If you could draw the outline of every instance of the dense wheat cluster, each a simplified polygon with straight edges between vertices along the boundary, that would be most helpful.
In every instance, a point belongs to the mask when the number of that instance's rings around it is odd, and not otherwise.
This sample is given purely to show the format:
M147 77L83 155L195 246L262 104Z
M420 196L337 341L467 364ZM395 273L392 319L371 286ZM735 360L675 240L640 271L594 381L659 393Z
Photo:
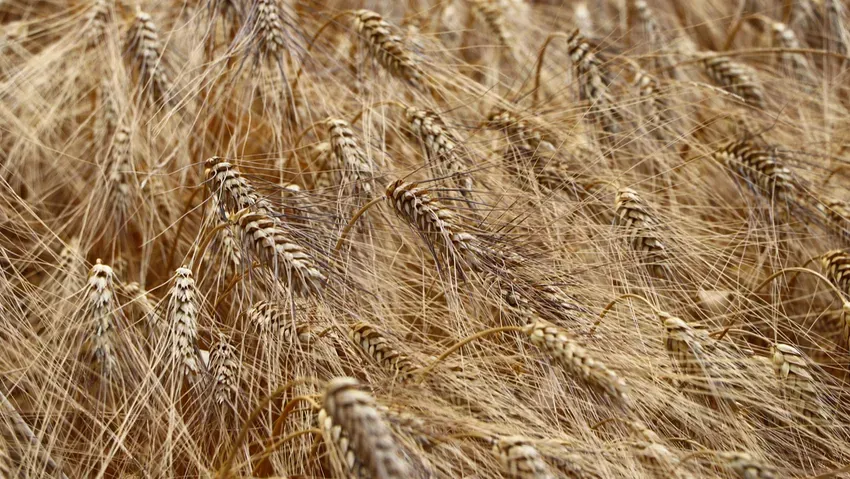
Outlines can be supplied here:
M850 7L846 0L575 0L0 0L0 477L469 479L640 478L830 478L850 475L850 85Z

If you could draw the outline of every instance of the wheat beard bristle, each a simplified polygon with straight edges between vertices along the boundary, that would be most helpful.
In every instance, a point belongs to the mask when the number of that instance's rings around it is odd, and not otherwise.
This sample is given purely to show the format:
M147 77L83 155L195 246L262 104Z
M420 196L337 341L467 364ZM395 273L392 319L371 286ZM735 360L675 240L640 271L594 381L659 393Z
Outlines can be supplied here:
M91 341L91 349L95 362L100 365L102 374L106 378L110 378L117 372L118 362L115 353L115 341L117 333L115 329L115 322L113 304L113 273L112 268L97 261L90 271L87 288L87 299L89 316L92 320L94 325Z
M406 479L411 477L409 467L402 459L392 434L377 410L373 398L367 393L359 389L359 383L354 378L340 377L328 382L323 399L323 406L333 423L339 425L350 441L350 445L356 457L369 471L373 479Z

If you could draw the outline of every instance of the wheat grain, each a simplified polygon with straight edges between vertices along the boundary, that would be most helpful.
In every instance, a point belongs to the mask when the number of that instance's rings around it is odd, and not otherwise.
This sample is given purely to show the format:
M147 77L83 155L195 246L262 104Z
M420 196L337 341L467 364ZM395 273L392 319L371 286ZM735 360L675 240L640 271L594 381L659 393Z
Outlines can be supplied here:
M127 41L128 45L127 49L138 71L140 87L149 90L151 97L154 101L169 101L167 96L172 87L164 62L163 51L159 38L158 30L149 14L138 10Z
M358 382L354 378L341 377L330 380L326 387L323 399L323 406L333 423L339 425L350 441L350 446L356 457L368 470L373 479L404 479L410 477L409 467L402 459L394 439L388 427L377 411L374 400L369 394L361 390Z
M762 87L758 83L755 71L747 65L733 61L727 57L719 56L705 59L703 63L706 72L715 84L742 98L749 104L758 108L766 108L765 97Z
M196 286L191 270L184 266L177 269L173 278L168 300L168 318L170 325L169 338L172 366L179 378L185 377L193 384L199 380L203 364L197 344L198 330L198 317L199 313Z
M349 326L349 338L356 344L369 356L388 371L394 374L397 374L404 380L411 378L416 368L411 359L394 347L388 339L381 334L372 326L364 322L358 322Z
M331 156L342 175L338 183L343 187L343 194L369 197L373 194L374 184L375 165L359 145L349 123L340 119L332 118L325 121L328 131Z
M118 365L118 360L116 356L116 331L113 301L113 271L109 266L103 264L99 259L90 271L86 290L87 308L87 314L93 324L91 340L91 348L95 363L99 365L102 375L106 378L111 378L117 373Z
M568 374L601 391L614 400L624 406L629 406L631 403L625 381L588 351L570 338L566 330L534 317L524 328L532 343L544 350L552 359L560 364Z
M299 323L294 324L289 320L288 315L272 303L265 301L259 301L252 306L245 315L263 337L276 337L278 336L288 343L294 339L301 345L307 345L311 344L316 340L316 336L313 332L309 324Z
M326 278L311 255L288 235L279 224L266 214L250 212L246 208L230 219L239 227L243 245L262 263L272 268L274 275L283 279L284 286L291 289L295 294L305 296L321 294Z
M473 177L466 173L457 139L451 133L442 118L432 111L418 109L410 107L406 112L407 121L414 134L421 143L431 167L436 177L452 177L456 186L464 197L471 198L473 185Z
M330 417L325 409L321 409L318 414L318 422L322 431L323 437L327 447L333 451L334 458L339 462L340 474L349 479L366 479L371 477L370 472L360 463L351 447L351 443L348 437L340 425L334 423L332 417Z
M216 344L211 348L209 360L210 368L213 378L213 396L217 405L221 406L226 404L235 409L235 402L238 392L238 386L240 370L240 366L238 360L238 353L235 347L230 344L227 338L222 335Z
M799 350L786 344L777 343L772 346L771 351L774 370L781 383L785 397L795 411L812 420L823 420L823 409L815 385L814 378L809 370L807 361Z
M654 276L660 278L669 278L668 255L665 244L660 237L660 224L648 205L636 191L630 188L622 188L617 191L615 202L615 217L616 224L625 228L627 232L631 248L635 251L645 254L647 262L647 267Z
M518 479L554 479L554 475L550 472L546 463L539 452L530 441L521 436L510 436L497 439L492 447L499 460L504 475L509 478Z
M392 75L417 88L421 86L423 73L420 68L414 60L401 38L393 32L393 27L383 19L381 15L373 11L363 9L354 12L355 22L355 27L373 58Z

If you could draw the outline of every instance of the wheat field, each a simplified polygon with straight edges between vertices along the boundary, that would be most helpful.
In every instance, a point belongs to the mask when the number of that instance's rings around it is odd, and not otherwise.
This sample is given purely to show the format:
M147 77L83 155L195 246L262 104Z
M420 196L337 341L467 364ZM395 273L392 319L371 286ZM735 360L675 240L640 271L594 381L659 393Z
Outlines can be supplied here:
M0 10L0 478L516 478L850 478L850 192L850 4L845 0L365 0L4 0Z

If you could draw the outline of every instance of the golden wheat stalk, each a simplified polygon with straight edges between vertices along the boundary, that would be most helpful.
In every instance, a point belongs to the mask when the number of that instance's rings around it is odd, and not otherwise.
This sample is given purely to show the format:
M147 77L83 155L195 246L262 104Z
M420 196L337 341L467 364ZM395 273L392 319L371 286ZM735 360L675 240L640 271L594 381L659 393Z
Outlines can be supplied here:
M529 440L521 436L509 436L500 438L494 442L493 450L499 460L504 475L509 478L516 479L555 479L540 453Z
M373 58L392 75L406 82L412 86L419 88L422 82L423 72L404 43L401 37L394 33L394 28L377 13L369 10L362 9L354 12L355 22L355 27Z
M112 267L103 264L99 258L95 265L91 268L86 289L87 313L93 324L90 346L94 361L98 364L102 375L108 379L116 374L119 366L116 354L116 339L117 334L115 322L113 275Z
M185 377L193 384L199 381L204 364L197 344L199 307L196 287L192 272L189 268L184 266L177 269L173 278L168 303L168 317L170 325L170 351L172 366L179 378Z
M323 407L333 422L341 427L341 431L348 436L351 448L355 456L369 472L373 479L406 479L411 477L409 466L403 459L388 426L378 412L373 397L362 390L357 380L346 377L339 377L328 382L323 398Z

